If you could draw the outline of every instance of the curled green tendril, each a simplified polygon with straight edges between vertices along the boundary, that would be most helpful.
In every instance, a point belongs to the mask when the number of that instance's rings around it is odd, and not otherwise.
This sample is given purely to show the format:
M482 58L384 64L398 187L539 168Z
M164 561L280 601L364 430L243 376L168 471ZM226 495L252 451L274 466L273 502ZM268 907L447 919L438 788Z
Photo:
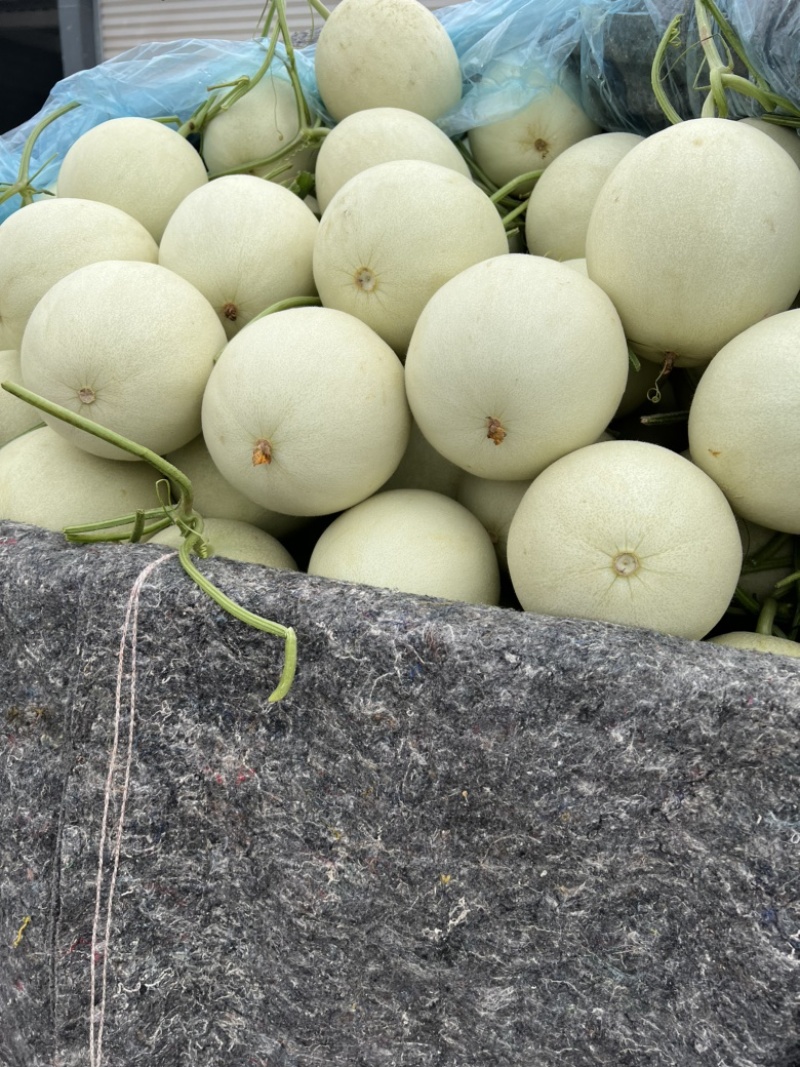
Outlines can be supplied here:
M297 658L296 631L247 610L227 596L197 569L191 558L192 554L207 559L211 548L203 536L203 519L193 508L193 492L191 483L184 473L153 451L38 395L12 381L2 381L3 389L44 412L124 450L151 465L163 476L157 483L157 494L161 503L160 508L139 511L116 519L68 527L63 531L69 541L84 543L119 540L131 541L172 524L178 526L183 538L177 556L184 570L200 589L224 610L249 626L285 640L284 661L278 685L268 698L271 703L280 700L289 692L296 672ZM178 500L172 503L171 487L177 488ZM157 520L154 525L147 525L151 519ZM120 528L128 528L127 532L120 532Z

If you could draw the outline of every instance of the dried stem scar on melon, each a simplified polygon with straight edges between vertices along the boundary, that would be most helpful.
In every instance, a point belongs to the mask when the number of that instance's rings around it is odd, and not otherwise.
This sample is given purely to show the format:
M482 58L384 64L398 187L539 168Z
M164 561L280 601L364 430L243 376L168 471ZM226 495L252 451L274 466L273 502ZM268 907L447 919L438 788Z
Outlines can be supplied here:
M508 241L500 215L489 197L467 177L441 165L420 160L402 159L378 164L354 176L337 191L323 214L314 248L313 270L320 297L325 306L348 312L366 322L400 355L404 354L419 314L434 292L446 281L474 263L508 252Z
M202 393L216 357L225 345L226 335L212 306L187 280L157 264L129 261L102 261L79 268L55 284L37 304L28 321L21 348L21 372L25 387L162 455L184 445L199 434ZM128 453L53 416L43 417L59 434L91 453L116 459L133 459Z
M223 476L249 498L269 509L295 515L324 515L348 508L376 491L398 466L408 443L411 422L404 389L403 368L393 351L362 321L335 309L312 307L279 311L251 323L230 341L214 367L204 394L202 420L204 438L210 454Z
M159 263L190 281L215 307L228 337L233 336L257 314L285 298L316 295L312 266L313 247L319 223L310 208L287 188L251 175L229 175L215 180L189 194L178 207L167 224L159 246Z
M508 254L476 264L449 281L434 294L418 320L406 358L406 388L414 419L435 449L461 468L480 477L513 480L531 479L559 456L596 440L614 415L626 385L629 361L626 342L619 317L607 296L589 279L559 262L524 254Z

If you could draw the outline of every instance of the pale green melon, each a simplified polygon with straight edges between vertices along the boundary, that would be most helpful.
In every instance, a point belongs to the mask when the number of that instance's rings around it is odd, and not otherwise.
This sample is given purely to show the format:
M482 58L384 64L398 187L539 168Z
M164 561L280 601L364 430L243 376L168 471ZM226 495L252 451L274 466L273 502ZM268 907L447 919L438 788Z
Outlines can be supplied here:
M157 507L160 501L155 487L159 476L150 465L143 463L125 463L93 455L72 445L47 425L28 431L0 448L0 518L59 531L66 526L104 521Z
M498 564L490 537L476 517L455 500L427 490L400 489L378 493L341 514L323 531L313 550L308 568L309 574L464 602L498 604L500 587Z
M81 135L67 151L58 173L58 196L82 198L112 204L135 218L159 241L170 215L187 194L207 182L207 173L201 157L189 142L175 130L165 124L148 118L129 116L107 119Z
M41 413L34 407L5 390L0 389L0 447L22 433L42 423ZM20 356L17 350L0 351L0 382L7 381L21 384Z

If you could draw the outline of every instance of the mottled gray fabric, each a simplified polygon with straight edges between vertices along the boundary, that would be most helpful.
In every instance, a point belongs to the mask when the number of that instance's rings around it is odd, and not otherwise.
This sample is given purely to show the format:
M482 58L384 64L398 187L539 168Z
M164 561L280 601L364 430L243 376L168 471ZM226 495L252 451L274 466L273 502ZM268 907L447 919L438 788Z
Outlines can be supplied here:
M6 522L0 532L0 1064L5 1067L662 1067L798 1067L800 995L800 663L617 627L429 600L220 560L200 565L234 600L298 630L300 671L285 702L266 703L280 669L282 642L240 624L211 603L159 546L69 546L60 535ZM121 634L137 577L144 576L120 671Z

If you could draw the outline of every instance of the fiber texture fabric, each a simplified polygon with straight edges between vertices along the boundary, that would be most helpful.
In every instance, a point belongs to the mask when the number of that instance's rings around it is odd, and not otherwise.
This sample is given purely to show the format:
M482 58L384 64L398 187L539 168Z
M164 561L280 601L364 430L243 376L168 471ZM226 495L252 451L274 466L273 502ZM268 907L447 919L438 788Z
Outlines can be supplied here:
M2 523L0 537L0 1058L1 1067L688 1067L797 1067L800 1062L800 722L800 662L661 636L641 630L442 602L221 560L203 560L202 570L240 604L297 629L300 669L284 702L266 702L280 672L283 644L221 612L183 573L175 556L157 546L76 546L36 527Z

